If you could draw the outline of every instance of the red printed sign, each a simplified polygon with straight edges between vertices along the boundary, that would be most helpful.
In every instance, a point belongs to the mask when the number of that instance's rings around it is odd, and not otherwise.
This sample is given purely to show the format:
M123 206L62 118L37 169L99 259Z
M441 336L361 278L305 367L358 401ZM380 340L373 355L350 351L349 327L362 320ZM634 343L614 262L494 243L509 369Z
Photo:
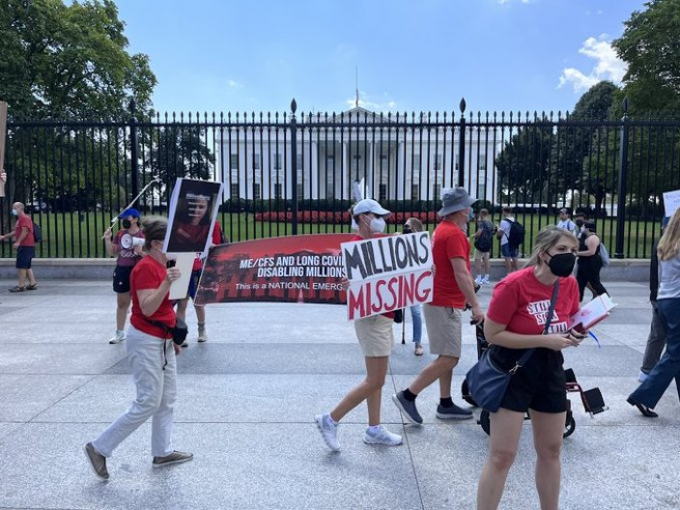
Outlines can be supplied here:
M209 253L197 291L196 304L200 305L222 302L253 301L298 302L344 304L347 296L341 289L341 282L345 275L340 250L341 243L349 240L353 234L319 234L263 239L213 247Z
M349 320L366 317L405 308L414 304L431 302L433 298L433 283L431 243L428 232L395 236L385 236L363 241L342 243L342 255L350 285L347 299Z

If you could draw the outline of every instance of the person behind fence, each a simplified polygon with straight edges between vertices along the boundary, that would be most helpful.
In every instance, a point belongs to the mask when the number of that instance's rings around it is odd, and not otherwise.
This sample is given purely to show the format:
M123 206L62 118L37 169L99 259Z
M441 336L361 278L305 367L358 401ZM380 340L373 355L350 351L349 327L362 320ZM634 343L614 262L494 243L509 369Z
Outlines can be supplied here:
M7 290L13 293L22 292L26 290L37 290L37 282L32 267L32 261L35 256L35 249L34 226L32 219L26 214L24 204L20 202L13 203L11 214L17 218L13 232L4 235L0 235L0 241L14 239L13 247L16 249L16 267L18 275L18 281L17 285Z
M474 253L476 278L475 282L479 285L490 283L490 256L493 245L494 235L497 229L493 223L489 218L489 211L484 208L479 211L479 217L475 234L474 239L475 252Z
M113 237L111 226L106 230L103 237L107 253L111 256L116 255L116 266L113 273L113 289L117 297L116 322L116 331L113 337L109 340L109 344L116 344L125 340L125 333L124 328L129 307L131 302L130 289L130 275L133 269L143 256L143 244L144 236L139 225L140 214L137 209L131 208L122 212L117 218L122 221L123 228Z
M333 451L339 451L338 430L339 422L351 411L366 400L368 410L368 426L363 438L364 443L395 446L402 444L402 436L391 432L381 424L381 395L388 367L389 358L394 344L393 329L394 311L354 320L354 326L357 337L365 358L366 378L356 386L329 412L315 416L316 424L326 443ZM357 202L352 211L352 215L358 227L357 234L350 240L359 241L373 238L385 230L385 218L391 213L374 200L366 199ZM346 280L343 286L349 285Z
M462 345L462 312L467 303L471 306L473 322L483 321L484 315L477 299L473 280L470 270L470 246L465 229L471 205L476 201L464 188L446 188L442 194L442 208L438 213L442 220L434 231L432 239L432 255L435 268L432 302L423 305L423 309L431 354L438 356L422 370L409 386L391 397L407 422L417 425L422 424L423 420L416 406L416 399L423 390L439 380L440 402L436 409L436 416L440 419L472 419L472 411L454 405L451 395L452 373L460 358Z
M644 382L628 397L627 402L636 407L645 417L654 418L658 417L657 413L652 411L656 406L670 384L674 379L680 398L680 210L678 208L671 218L658 244L659 276L659 287L657 297L657 305L660 318L666 333L666 351L650 372Z
M132 313L125 346L136 387L136 397L127 411L120 416L95 439L84 446L86 456L97 477L108 480L107 460L120 443L151 417L151 439L152 467L157 468L192 460L194 454L173 450L172 429L173 410L176 397L176 354L181 354L181 347L172 341L172 330L176 324L176 316L169 298L170 285L180 277L179 268L166 268L168 258L162 250L168 222L162 218L145 218L143 225L145 240L144 248L148 255L137 264L131 274Z
M409 307L413 325L413 342L415 345L414 355L418 356L422 356L424 352L421 342L422 338L422 313L420 304L415 304ZM410 217L405 223L403 229L403 234L423 232L423 224L418 218Z
M205 305L195 305L195 299L205 260L201 258L202 253L196 253L193 264L191 277L189 282L188 295L177 302L177 316L181 319L185 321L189 298L194 302L194 308L196 313L198 330L197 339L198 343L205 343L208 339L206 328L206 320ZM215 220L212 236L212 245L220 245L226 242L223 235L219 221ZM188 347L188 340L185 340L181 347Z
M580 302L577 282L571 275L576 259L577 241L569 231L553 226L546 226L537 235L533 254L526 267L507 276L495 287L485 321L484 330L487 341L492 345L490 353L495 365L506 371L510 370L528 349L535 349L528 359L511 378L498 411L490 414L490 432L489 453L479 481L477 497L478 509L486 510L498 508L508 473L515 459L526 412L530 411L536 454L536 484L542 510L557 510L560 490L561 470L560 456L567 409L566 386L562 349L578 346L585 334L570 331L570 317L578 311ZM548 313L553 302L554 314Z
M594 222L585 222L583 228L583 232L578 239L579 244L577 273L576 278L578 282L579 288L580 299L583 300L585 288L589 286L594 297L607 293L606 289L601 282L600 278L600 274L603 264L600 254L601 244L600 240L596 233L596 227Z
M509 274L514 271L518 270L519 245L512 244L510 237L511 235L512 225L516 220L513 214L512 208L508 206L509 207L503 207L503 219L500 223L496 236L500 240L501 246L501 254L505 261L506 274Z
M560 220L557 224L557 227L562 228L569 231L575 236L577 236L577 226L575 222L570 219L569 209L565 208L561 208L559 212L559 216Z
M658 312L658 305L657 301L659 282L658 268L659 268L657 247L659 243L655 243L652 249L650 264L650 303L652 307L652 320L641 367L638 376L638 382L644 382L650 372L659 360L665 346L666 338L666 332L662 321ZM669 221L669 217L664 217L662 221L661 230L662 236Z

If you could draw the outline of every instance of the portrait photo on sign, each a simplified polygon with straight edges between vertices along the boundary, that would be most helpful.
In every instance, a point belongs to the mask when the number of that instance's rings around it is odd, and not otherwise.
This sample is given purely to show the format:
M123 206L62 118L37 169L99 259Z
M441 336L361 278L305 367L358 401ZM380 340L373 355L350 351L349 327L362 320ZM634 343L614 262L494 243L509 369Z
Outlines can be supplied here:
M169 253L205 253L208 249L214 224L219 206L218 199L222 192L222 184L217 182L193 180L178 178L171 197L170 205L169 226L164 243L164 252Z

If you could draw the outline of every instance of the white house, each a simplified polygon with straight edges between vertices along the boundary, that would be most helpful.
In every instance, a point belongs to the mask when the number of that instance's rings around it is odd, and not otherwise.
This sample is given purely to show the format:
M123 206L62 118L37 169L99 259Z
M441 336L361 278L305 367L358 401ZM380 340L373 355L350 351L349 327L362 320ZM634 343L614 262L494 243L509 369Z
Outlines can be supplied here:
M440 197L442 187L456 186L458 182L459 140L458 127L447 121L407 118L403 116L381 116L360 107L356 107L341 115L298 117L297 142L297 177L298 199L352 198L352 182L365 179L367 194L377 199L430 200ZM288 124L260 124L256 123L242 123L216 139L219 178L225 183L225 198L264 199L290 199L292 195L292 150L291 133ZM490 128L470 124L466 127L464 185L475 197L497 203L499 185L493 163L501 148L501 137Z

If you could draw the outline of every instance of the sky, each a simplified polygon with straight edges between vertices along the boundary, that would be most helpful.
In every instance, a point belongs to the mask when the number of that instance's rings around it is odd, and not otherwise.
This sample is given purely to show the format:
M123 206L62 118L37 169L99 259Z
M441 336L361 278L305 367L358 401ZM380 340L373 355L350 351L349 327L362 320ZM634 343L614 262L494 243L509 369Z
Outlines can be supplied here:
M465 98L468 112L505 111L569 111L588 88L604 78L619 84L626 70L609 43L621 35L632 11L645 9L642 0L203 0L116 0L132 53L146 53L158 81L153 96L154 108L161 112L289 112L291 100L295 97L299 112L342 112L354 107L358 82L359 105L375 112L457 112L461 98Z

